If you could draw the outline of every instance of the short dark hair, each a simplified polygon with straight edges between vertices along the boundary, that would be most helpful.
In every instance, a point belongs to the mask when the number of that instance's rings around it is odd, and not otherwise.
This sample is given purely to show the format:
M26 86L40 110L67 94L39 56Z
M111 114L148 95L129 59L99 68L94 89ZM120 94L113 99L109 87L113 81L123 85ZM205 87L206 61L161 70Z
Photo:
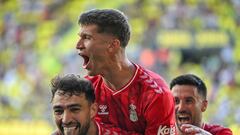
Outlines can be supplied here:
M98 32L101 33L105 33L110 34L117 37L120 41L122 47L125 48L127 45L129 41L130 37L130 28L127 17L120 11L115 9L92 9L94 10L90 10L81 14L79 20L78 19L78 24L85 25L94 24L98 26Z
M55 95L56 91L58 91L58 90L62 92L62 94L67 94L71 96L74 95L79 95L84 93L86 98L89 102L89 103L93 103L95 100L94 89L91 82L90 81L80 77L80 75L68 74L64 76L57 75L59 76L54 77L51 81L51 88L52 96L51 101L52 101Z
M171 89L176 85L192 85L197 87L197 90L200 95L205 99L207 98L207 89L205 84L200 78L195 75L191 74L183 74L185 75L181 75L173 79L170 83L170 89Z

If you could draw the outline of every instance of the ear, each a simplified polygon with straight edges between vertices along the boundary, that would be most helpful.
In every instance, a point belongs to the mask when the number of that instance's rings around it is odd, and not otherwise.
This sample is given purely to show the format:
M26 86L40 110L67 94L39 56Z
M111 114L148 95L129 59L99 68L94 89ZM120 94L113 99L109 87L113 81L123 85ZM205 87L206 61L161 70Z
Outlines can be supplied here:
M113 39L110 44L109 49L110 52L114 52L115 50L119 50L117 48L121 47L120 41L117 39Z
M96 102L92 103L92 105L90 107L90 115L91 119L94 118L97 113L98 109L98 106Z
M206 111L208 105L208 101L207 100L203 100L202 102L201 111L204 112Z

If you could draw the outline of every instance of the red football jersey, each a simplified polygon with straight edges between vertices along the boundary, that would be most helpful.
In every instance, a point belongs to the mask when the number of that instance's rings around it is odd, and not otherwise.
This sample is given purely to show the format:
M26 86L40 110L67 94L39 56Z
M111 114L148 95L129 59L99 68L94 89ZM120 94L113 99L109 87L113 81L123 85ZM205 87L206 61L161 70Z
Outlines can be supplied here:
M91 80L93 84L95 89L96 101L99 105L98 112L95 119L105 124L113 125L122 129L128 132L133 132L141 134L150 135L174 135L176 131L175 127L174 100L168 87L166 83L159 75L155 73L145 69L135 64L136 68L135 74L132 78L124 87L119 90L115 91L110 88L104 83L103 79L100 75L92 77L86 76L87 79Z
M232 135L232 131L228 128L223 127L223 126L211 124L208 124L204 123L202 128L207 131L213 135Z
M136 133L130 133L121 129L117 127L115 127L112 125L106 124L99 122L95 121L98 129L98 135L130 135L128 134L135 135L140 135Z

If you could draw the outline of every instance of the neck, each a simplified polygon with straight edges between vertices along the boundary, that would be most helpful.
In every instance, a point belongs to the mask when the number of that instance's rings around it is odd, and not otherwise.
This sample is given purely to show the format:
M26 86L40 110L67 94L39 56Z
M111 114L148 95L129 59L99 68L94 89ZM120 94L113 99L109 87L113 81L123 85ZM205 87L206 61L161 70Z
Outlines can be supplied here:
M120 62L113 66L107 72L103 77L103 79L105 83L109 87L113 90L118 90L128 83L129 81L133 76L135 72L135 66L128 60L124 62Z
M98 135L98 129L96 124L92 121L90 123L89 131L88 129L87 135Z

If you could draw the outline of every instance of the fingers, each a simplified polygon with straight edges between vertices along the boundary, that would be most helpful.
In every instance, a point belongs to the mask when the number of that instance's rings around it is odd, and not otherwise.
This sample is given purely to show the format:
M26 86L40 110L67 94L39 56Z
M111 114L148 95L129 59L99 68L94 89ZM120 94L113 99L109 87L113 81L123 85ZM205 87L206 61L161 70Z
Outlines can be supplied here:
M181 126L181 130L186 133L189 134L194 134L202 132L201 131L201 129L195 126L187 124L186 126L185 124Z
M187 128L186 127L185 132L194 134L199 133L201 133L201 129L199 128L193 127L189 127L191 128Z
M210 135L212 134L196 126L188 124L183 124L181 127L181 129L184 133L192 135Z

